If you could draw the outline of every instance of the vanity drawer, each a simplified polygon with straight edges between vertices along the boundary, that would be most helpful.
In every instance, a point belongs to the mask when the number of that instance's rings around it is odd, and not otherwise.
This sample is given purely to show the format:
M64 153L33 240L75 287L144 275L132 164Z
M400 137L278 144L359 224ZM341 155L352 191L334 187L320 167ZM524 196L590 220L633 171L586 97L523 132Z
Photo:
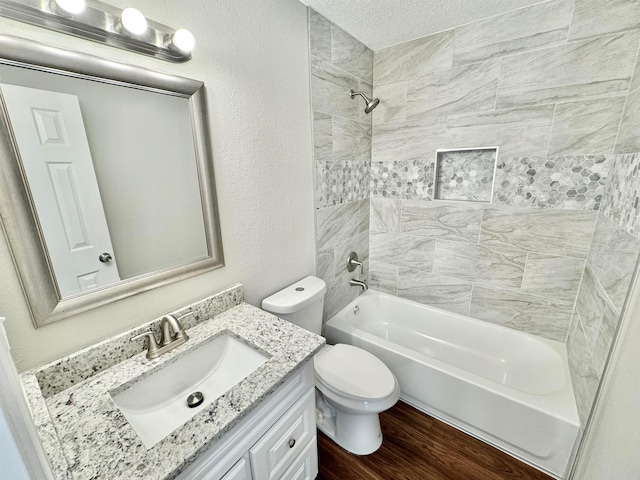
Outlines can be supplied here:
M279 479L305 449L311 441L315 439L315 390L310 390L283 416L274 425L250 450L251 463L254 476L254 480L268 480ZM317 448L314 440L313 448ZM313 455L318 455L316 450Z
M250 464L247 454L242 458L220 479L223 480L252 480Z
M300 455L283 475L279 480L314 480L318 473L318 460L316 436L307 445L306 447Z

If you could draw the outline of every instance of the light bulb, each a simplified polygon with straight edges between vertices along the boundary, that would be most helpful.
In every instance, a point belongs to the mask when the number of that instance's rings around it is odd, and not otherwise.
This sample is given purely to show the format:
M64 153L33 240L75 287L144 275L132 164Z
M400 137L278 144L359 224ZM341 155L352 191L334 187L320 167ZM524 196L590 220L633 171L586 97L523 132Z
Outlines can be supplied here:
M52 10L56 13L64 15L75 15L81 13L85 8L85 0L51 0Z
M175 31L171 36L171 42L174 47L181 51L185 53L190 53L194 49L195 45L195 39L193 35L190 31L181 28Z
M147 21L143 14L137 9L129 7L122 11L119 23L126 32L132 35L143 35L147 30Z

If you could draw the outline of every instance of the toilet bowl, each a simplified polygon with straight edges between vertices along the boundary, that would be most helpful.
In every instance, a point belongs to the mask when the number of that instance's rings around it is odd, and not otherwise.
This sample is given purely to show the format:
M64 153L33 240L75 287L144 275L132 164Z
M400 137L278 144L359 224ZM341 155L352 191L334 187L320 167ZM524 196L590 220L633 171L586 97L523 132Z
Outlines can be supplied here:
M314 362L317 408L317 427L344 449L355 454L364 455L375 452L382 445L382 435L378 414L392 407L399 400L400 388L395 377L382 361L367 351L350 345L338 344L334 346L327 346L315 356Z
M326 345L314 358L316 397L317 427L330 438L347 451L360 455L371 454L382 445L382 433L380 428L379 413L393 406L399 398L400 388L396 378L384 363L372 354L355 346L339 344L334 346ZM323 280L309 276L263 300L262 308L282 318L317 334L321 334L323 303L326 286Z

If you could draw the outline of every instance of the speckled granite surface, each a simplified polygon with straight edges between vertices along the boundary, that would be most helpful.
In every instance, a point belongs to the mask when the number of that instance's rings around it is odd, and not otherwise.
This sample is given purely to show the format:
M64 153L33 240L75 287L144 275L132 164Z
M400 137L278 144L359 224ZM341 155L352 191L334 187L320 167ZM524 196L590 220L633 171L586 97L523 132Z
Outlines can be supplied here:
M143 352L114 363L113 355L109 356L110 366L105 367L99 356L76 354L22 375L23 383L43 445L57 479L162 479L174 477L218 440L241 419L281 384L324 344L324 339L252 306L242 303L205 321L201 321L188 330L190 341L154 360L148 360ZM268 354L271 358L254 372L148 451L114 403L109 392L163 364L172 361L225 330L243 341ZM82 359L98 359L100 371L85 379L76 378L78 383L63 389L59 380L61 364L74 365ZM118 343L133 336L132 330L100 344L109 352L109 341ZM48 373L54 378L55 387L47 384ZM78 370L69 368L73 374Z
M141 339L132 342L131 338L149 329L153 330L159 339L161 316L135 328L93 345L43 366L33 370L45 398L60 392L90 377L143 351L147 340ZM191 312L192 314L179 320L184 329L188 329L204 321L212 318L240 304L244 301L242 286L238 284L230 287L209 297L169 313L178 318Z

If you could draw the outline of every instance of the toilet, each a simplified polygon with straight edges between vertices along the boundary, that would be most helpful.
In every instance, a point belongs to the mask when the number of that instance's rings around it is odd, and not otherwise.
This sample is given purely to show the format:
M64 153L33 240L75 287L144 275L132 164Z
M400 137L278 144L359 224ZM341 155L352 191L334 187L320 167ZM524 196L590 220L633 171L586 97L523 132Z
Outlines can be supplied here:
M314 357L317 427L345 450L358 455L366 455L374 452L382 445L382 433L380 428L379 413L392 407L399 399L400 387L395 377L385 364L371 353L350 344L325 345ZM326 282L310 275L263 300L262 305L263 309L316 334L321 335L324 297L326 290Z

